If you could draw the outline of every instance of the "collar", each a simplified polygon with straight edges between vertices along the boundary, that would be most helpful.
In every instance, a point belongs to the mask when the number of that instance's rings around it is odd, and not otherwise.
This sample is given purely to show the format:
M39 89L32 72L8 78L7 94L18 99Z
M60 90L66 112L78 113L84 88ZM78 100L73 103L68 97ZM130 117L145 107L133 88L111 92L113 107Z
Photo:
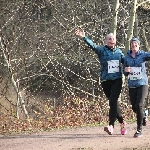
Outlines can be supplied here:
M140 53L139 49L135 54L136 55ZM130 50L130 54L132 54L132 50Z
M116 48L114 47L115 48L111 48L106 45L104 46L111 51L115 51Z

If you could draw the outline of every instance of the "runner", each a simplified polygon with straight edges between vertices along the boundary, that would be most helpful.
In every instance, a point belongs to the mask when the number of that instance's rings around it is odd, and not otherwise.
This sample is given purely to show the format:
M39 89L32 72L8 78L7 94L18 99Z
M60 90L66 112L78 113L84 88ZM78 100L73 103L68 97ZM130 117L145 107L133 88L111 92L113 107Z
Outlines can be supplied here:
M121 134L123 135L127 133L127 129L125 127L126 124L121 114L121 112L120 108L118 104L118 99L121 92L122 86L122 73L120 65L123 61L124 54L122 52L119 48L115 47L116 43L116 37L111 33L106 36L105 41L105 45L103 46L99 46L94 43L86 36L85 37L85 32L81 29L77 28L75 34L76 32L76 35L83 39L87 44L98 56L100 63L101 67L100 70L101 70L100 74L101 84L104 92L109 101L109 107L110 105L109 114L109 125L105 127L104 126L104 131L105 131L110 135L112 135L113 134L114 124L117 118L119 122L121 127Z
M144 108L145 100L148 94L148 78L146 72L145 62L148 61L150 61L150 53L140 50L140 42L137 38L133 38L130 40L130 44L131 50L127 50L127 54L124 59L124 75L127 76L128 76L128 81L129 93L130 101L132 106L132 110L136 113L137 121L137 130L134 135L134 137L141 137L142 135L142 125L145 126L147 125L148 119L145 115L148 115L148 113L146 110L144 114Z

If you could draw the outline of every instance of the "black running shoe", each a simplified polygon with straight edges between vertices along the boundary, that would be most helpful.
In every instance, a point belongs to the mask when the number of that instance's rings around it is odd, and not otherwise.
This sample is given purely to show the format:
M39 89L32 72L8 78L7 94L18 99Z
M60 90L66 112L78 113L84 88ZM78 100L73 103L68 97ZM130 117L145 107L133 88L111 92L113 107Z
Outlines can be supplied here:
M134 135L135 138L142 137L142 131L141 130L137 130L135 134Z
M148 121L148 110L144 110L144 116L142 125L145 126L147 125Z
M145 126L148 124L148 119L149 118L145 117L144 116L142 125Z

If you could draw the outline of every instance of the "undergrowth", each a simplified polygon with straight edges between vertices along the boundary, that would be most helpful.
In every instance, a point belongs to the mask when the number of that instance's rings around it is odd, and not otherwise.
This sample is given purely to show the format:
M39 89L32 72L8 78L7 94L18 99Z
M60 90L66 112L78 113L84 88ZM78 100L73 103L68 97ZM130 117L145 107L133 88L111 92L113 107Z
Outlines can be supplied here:
M0 130L0 134L3 135L7 135L25 133L30 133L42 131L49 131L57 129L63 129L75 127L92 126L99 126L103 125L108 124L108 112L109 108L106 104L106 102L98 101L88 101L84 99L74 98L76 99L65 98L63 104L55 107L46 102L42 114L37 112L36 113L36 117L33 118L32 116L28 119L23 118L21 119L16 118L15 116L9 113L7 114L1 114L0 117L0 123L1 125ZM126 121L130 122L135 120L135 117L130 107L131 106L128 106L123 103L121 103L122 114Z

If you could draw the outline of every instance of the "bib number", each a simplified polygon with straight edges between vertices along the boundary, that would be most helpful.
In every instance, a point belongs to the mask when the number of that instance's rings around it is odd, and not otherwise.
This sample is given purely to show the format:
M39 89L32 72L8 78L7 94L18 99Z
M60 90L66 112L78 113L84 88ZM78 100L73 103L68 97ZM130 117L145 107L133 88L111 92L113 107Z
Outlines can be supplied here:
M141 67L130 67L130 72L129 76L130 80L134 80L141 79Z
M108 62L108 73L114 73L119 72L119 60L111 60L106 62Z

